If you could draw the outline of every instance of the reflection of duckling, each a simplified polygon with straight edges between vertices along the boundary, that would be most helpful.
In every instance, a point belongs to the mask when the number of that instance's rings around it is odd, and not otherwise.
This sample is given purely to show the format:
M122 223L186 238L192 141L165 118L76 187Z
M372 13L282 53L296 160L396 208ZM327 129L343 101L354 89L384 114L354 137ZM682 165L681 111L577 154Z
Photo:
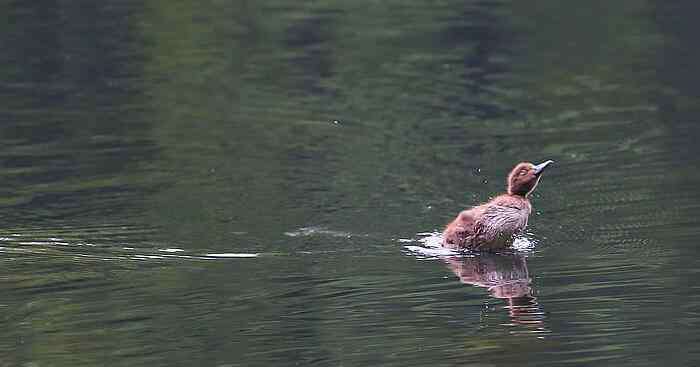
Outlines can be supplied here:
M486 288L492 297L505 300L511 321L515 324L538 326L543 326L544 320L544 315L536 299L532 294L528 270L524 256L517 254L481 254L474 257L448 257L444 259L448 266L460 280L463 283Z
M443 246L448 248L490 250L503 248L511 244L515 236L523 231L527 225L529 215L532 208L527 196L534 190L538 183L542 173L553 161L549 160L538 165L526 162L517 164L510 173L507 180L508 186L507 193L498 196L486 203L461 212L452 222L448 224L443 233Z

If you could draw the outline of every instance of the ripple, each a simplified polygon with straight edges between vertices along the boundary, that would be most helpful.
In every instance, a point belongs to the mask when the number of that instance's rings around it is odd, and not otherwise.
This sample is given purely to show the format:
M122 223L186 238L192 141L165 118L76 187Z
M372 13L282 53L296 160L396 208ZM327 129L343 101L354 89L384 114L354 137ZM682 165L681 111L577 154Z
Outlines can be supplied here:
M310 227L302 227L296 230L283 233L287 236L292 237L302 237L321 236L325 236L345 238L351 238L354 236L367 236L365 235L359 235L341 231L332 230L322 227L318 226L314 226Z
M207 253L202 256L204 256L214 258L253 258L258 257L261 255L257 253Z

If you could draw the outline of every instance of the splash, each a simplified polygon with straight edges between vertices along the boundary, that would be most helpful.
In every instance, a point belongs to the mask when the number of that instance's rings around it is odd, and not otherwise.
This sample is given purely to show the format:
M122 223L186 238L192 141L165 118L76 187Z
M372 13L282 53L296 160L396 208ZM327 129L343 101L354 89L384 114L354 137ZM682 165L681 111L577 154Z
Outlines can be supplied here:
M469 252L450 249L442 247L443 238L441 232L434 231L430 232L422 232L416 234L416 238L404 239L398 239L398 243L405 243L404 248L408 251L416 255L423 257L434 257L458 255L463 255ZM510 249L523 253L529 253L535 250L537 242L533 237L531 233L528 233L515 239ZM415 245L417 243L420 245Z
M399 239L398 242L403 243L418 243L421 245L404 245L404 248L412 254L418 256L418 258L425 258L427 259L445 256L451 256L460 255L460 252L455 250L449 249L442 247L442 233L434 231L432 232L424 232L416 234L416 238L408 239Z

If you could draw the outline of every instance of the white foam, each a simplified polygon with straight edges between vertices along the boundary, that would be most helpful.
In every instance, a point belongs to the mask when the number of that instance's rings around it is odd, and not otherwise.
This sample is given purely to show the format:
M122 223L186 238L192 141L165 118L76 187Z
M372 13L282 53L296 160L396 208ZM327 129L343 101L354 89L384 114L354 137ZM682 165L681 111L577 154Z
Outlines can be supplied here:
M533 240L527 237L520 237L516 238L511 246L514 250L521 251L533 251L535 248L536 242Z
M444 256L463 255L464 253L457 250L449 249L442 247L443 238L441 232L423 232L416 235L419 238L411 239L399 239L398 243L419 243L420 246L405 245L404 247L411 252L423 256L433 257L438 256ZM535 249L537 241L527 236L528 234L527 235L516 238L511 246L512 249L521 252L530 252Z

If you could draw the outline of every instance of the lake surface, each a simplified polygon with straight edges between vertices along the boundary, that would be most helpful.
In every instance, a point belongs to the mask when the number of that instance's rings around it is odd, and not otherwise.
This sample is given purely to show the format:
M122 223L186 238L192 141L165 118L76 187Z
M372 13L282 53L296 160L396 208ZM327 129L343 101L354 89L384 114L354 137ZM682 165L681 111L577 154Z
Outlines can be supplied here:
M700 49L697 45L699 3L692 1L538 1L162 1L35 1L0 1L0 168L0 366L600 366L694 366L700 364L700 217ZM555 160L532 199L535 208L528 231L513 250L498 254L448 254L432 248L442 227L460 210L502 192L506 173L518 161Z

